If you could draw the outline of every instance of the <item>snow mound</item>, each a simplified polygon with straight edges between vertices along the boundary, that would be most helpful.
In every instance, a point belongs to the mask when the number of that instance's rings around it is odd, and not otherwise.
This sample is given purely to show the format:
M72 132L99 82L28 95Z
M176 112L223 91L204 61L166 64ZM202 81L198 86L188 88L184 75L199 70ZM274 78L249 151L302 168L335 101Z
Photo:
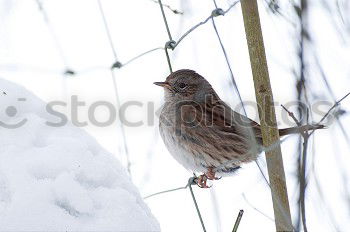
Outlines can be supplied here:
M142 199L137 189L131 182L125 170L115 158L100 147L95 140L82 130L69 124L62 127L47 126L45 122L53 120L53 116L45 111L46 104L27 90L13 83L0 79L0 205L0 231L160 231L159 225ZM20 123L24 125L17 127ZM6 95L1 92L6 91Z

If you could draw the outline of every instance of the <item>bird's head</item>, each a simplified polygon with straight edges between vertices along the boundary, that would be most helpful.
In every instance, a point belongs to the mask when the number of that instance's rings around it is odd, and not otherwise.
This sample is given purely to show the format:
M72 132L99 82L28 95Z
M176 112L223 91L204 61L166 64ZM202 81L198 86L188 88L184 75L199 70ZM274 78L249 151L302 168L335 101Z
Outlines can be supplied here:
M184 101L189 101L187 100L198 102L198 103L204 101L206 96L215 93L212 88L208 81L203 77L192 70L182 69L172 73L167 77L165 82L154 82L154 84L163 87L165 92L165 100L173 102Z

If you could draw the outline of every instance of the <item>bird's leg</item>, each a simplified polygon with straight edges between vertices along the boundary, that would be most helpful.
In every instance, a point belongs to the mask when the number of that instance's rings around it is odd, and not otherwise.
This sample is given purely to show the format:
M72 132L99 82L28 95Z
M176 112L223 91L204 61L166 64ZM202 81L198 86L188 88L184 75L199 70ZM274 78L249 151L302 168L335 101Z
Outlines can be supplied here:
M214 172L213 168L208 168L208 172L205 174L208 179L211 180L218 180L222 178L219 178L215 177L215 170Z

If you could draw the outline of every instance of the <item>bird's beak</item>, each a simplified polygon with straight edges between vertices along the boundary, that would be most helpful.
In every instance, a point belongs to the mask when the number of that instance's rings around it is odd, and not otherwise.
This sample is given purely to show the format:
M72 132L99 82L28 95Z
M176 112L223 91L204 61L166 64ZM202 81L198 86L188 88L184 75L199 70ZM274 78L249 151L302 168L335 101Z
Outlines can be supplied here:
M171 86L170 85L168 82L154 82L153 84L163 87L170 89Z

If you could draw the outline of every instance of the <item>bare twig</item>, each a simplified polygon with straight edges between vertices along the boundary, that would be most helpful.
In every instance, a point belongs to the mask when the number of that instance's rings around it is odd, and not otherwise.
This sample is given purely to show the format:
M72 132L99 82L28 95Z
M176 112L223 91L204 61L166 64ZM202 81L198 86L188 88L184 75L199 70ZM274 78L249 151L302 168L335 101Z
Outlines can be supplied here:
M307 130L301 133L302 136L304 141L303 142L302 162L300 174L300 186L299 190L300 202L300 207L304 231L307 231L306 219L305 206L305 199L306 179L306 165L307 151L308 143L310 135ZM300 126L300 122L296 119L293 113L289 111L282 105L282 106L288 113L291 116L298 126ZM308 125L309 119L309 110L307 110L307 119L306 121Z
M235 222L232 232L237 232L238 228L244 212L244 210L240 210Z
M306 223L305 206L305 201L306 177L305 178L306 172L306 165L307 149L309 137L310 136L307 130L300 133L302 136L304 141L303 142L302 163L300 174L300 186L299 190L300 208L304 231L307 231ZM296 118L292 112L282 105L281 105L283 108L295 122L297 126L301 126L301 124ZM307 124L309 120L309 111L307 111Z
M307 183L306 182L306 168L307 150L309 137L314 133L315 129L309 133L305 131L301 134L303 138L303 143L302 158L300 174L300 190L299 194L300 198L300 203L301 217L304 229L304 231L307 231L305 205L305 191ZM335 102L335 103L322 118L319 122L318 124L321 124L325 118L329 115L332 110L341 103L344 99L350 95L350 92L347 94L339 100ZM282 105L281 105L283 108L295 122L299 127L301 125L292 112L290 112L287 108ZM307 124L309 120L309 111L307 111Z
M269 216L265 213L258 209L251 203L249 202L244 193L242 194L243 198L250 207L265 217L271 221L274 222L274 219L273 218Z
M334 103L334 104L321 119L318 124L320 124L326 119L333 109L340 105L341 102L350 95L350 92L348 93L343 97L339 100ZM315 130L312 130L310 134L310 135L314 133Z
M316 49L313 49L314 57L314 59L319 70L320 74L321 77L325 84L327 89L331 96L334 101L336 101L336 98L334 93L330 86L329 82L323 68L320 63L318 55L316 53ZM347 142L348 146L350 146L350 137L345 128L343 124L339 119L338 117L335 117L337 123L341 131Z
M298 121L293 112L289 111L282 103L281 106L288 114L295 122L297 125L297 126L301 126L301 122Z
M299 105L298 110L301 124L303 120L302 116L306 106L302 103L302 97L307 98L306 85L307 82L305 76L306 71L305 58L305 43L311 39L307 30L307 22L308 4L308 0L301 0L299 5L294 5L294 9L297 16L299 20L299 49L298 53L299 61L299 78L297 78L297 84L296 84L298 100ZM303 145L300 137L298 143L299 144L298 149L298 169L297 173L299 184L299 197L298 206L299 208L297 222L298 230L301 230L300 226L300 218L301 218L304 231L307 232L307 229L305 213L305 187L306 189L305 180L306 163L307 148L308 140L307 133L301 133L303 140Z
M265 2L267 6L267 7L273 14L277 14L281 17L287 22L294 27L296 27L296 25L293 21L293 20L289 18L281 11L279 6L277 2L273 0L267 1L269 0L265 0Z
M335 102L335 103L328 111L319 122L319 123L323 122L325 118L329 115L332 110L339 105L340 105L341 102L350 95L350 92L348 93L343 97L339 100Z
M303 133L304 142L303 143L302 163L301 169L300 188L300 205L302 220L304 231L307 232L306 216L305 203L305 192L307 183L306 182L306 166L307 150L309 138L309 134L307 131Z

